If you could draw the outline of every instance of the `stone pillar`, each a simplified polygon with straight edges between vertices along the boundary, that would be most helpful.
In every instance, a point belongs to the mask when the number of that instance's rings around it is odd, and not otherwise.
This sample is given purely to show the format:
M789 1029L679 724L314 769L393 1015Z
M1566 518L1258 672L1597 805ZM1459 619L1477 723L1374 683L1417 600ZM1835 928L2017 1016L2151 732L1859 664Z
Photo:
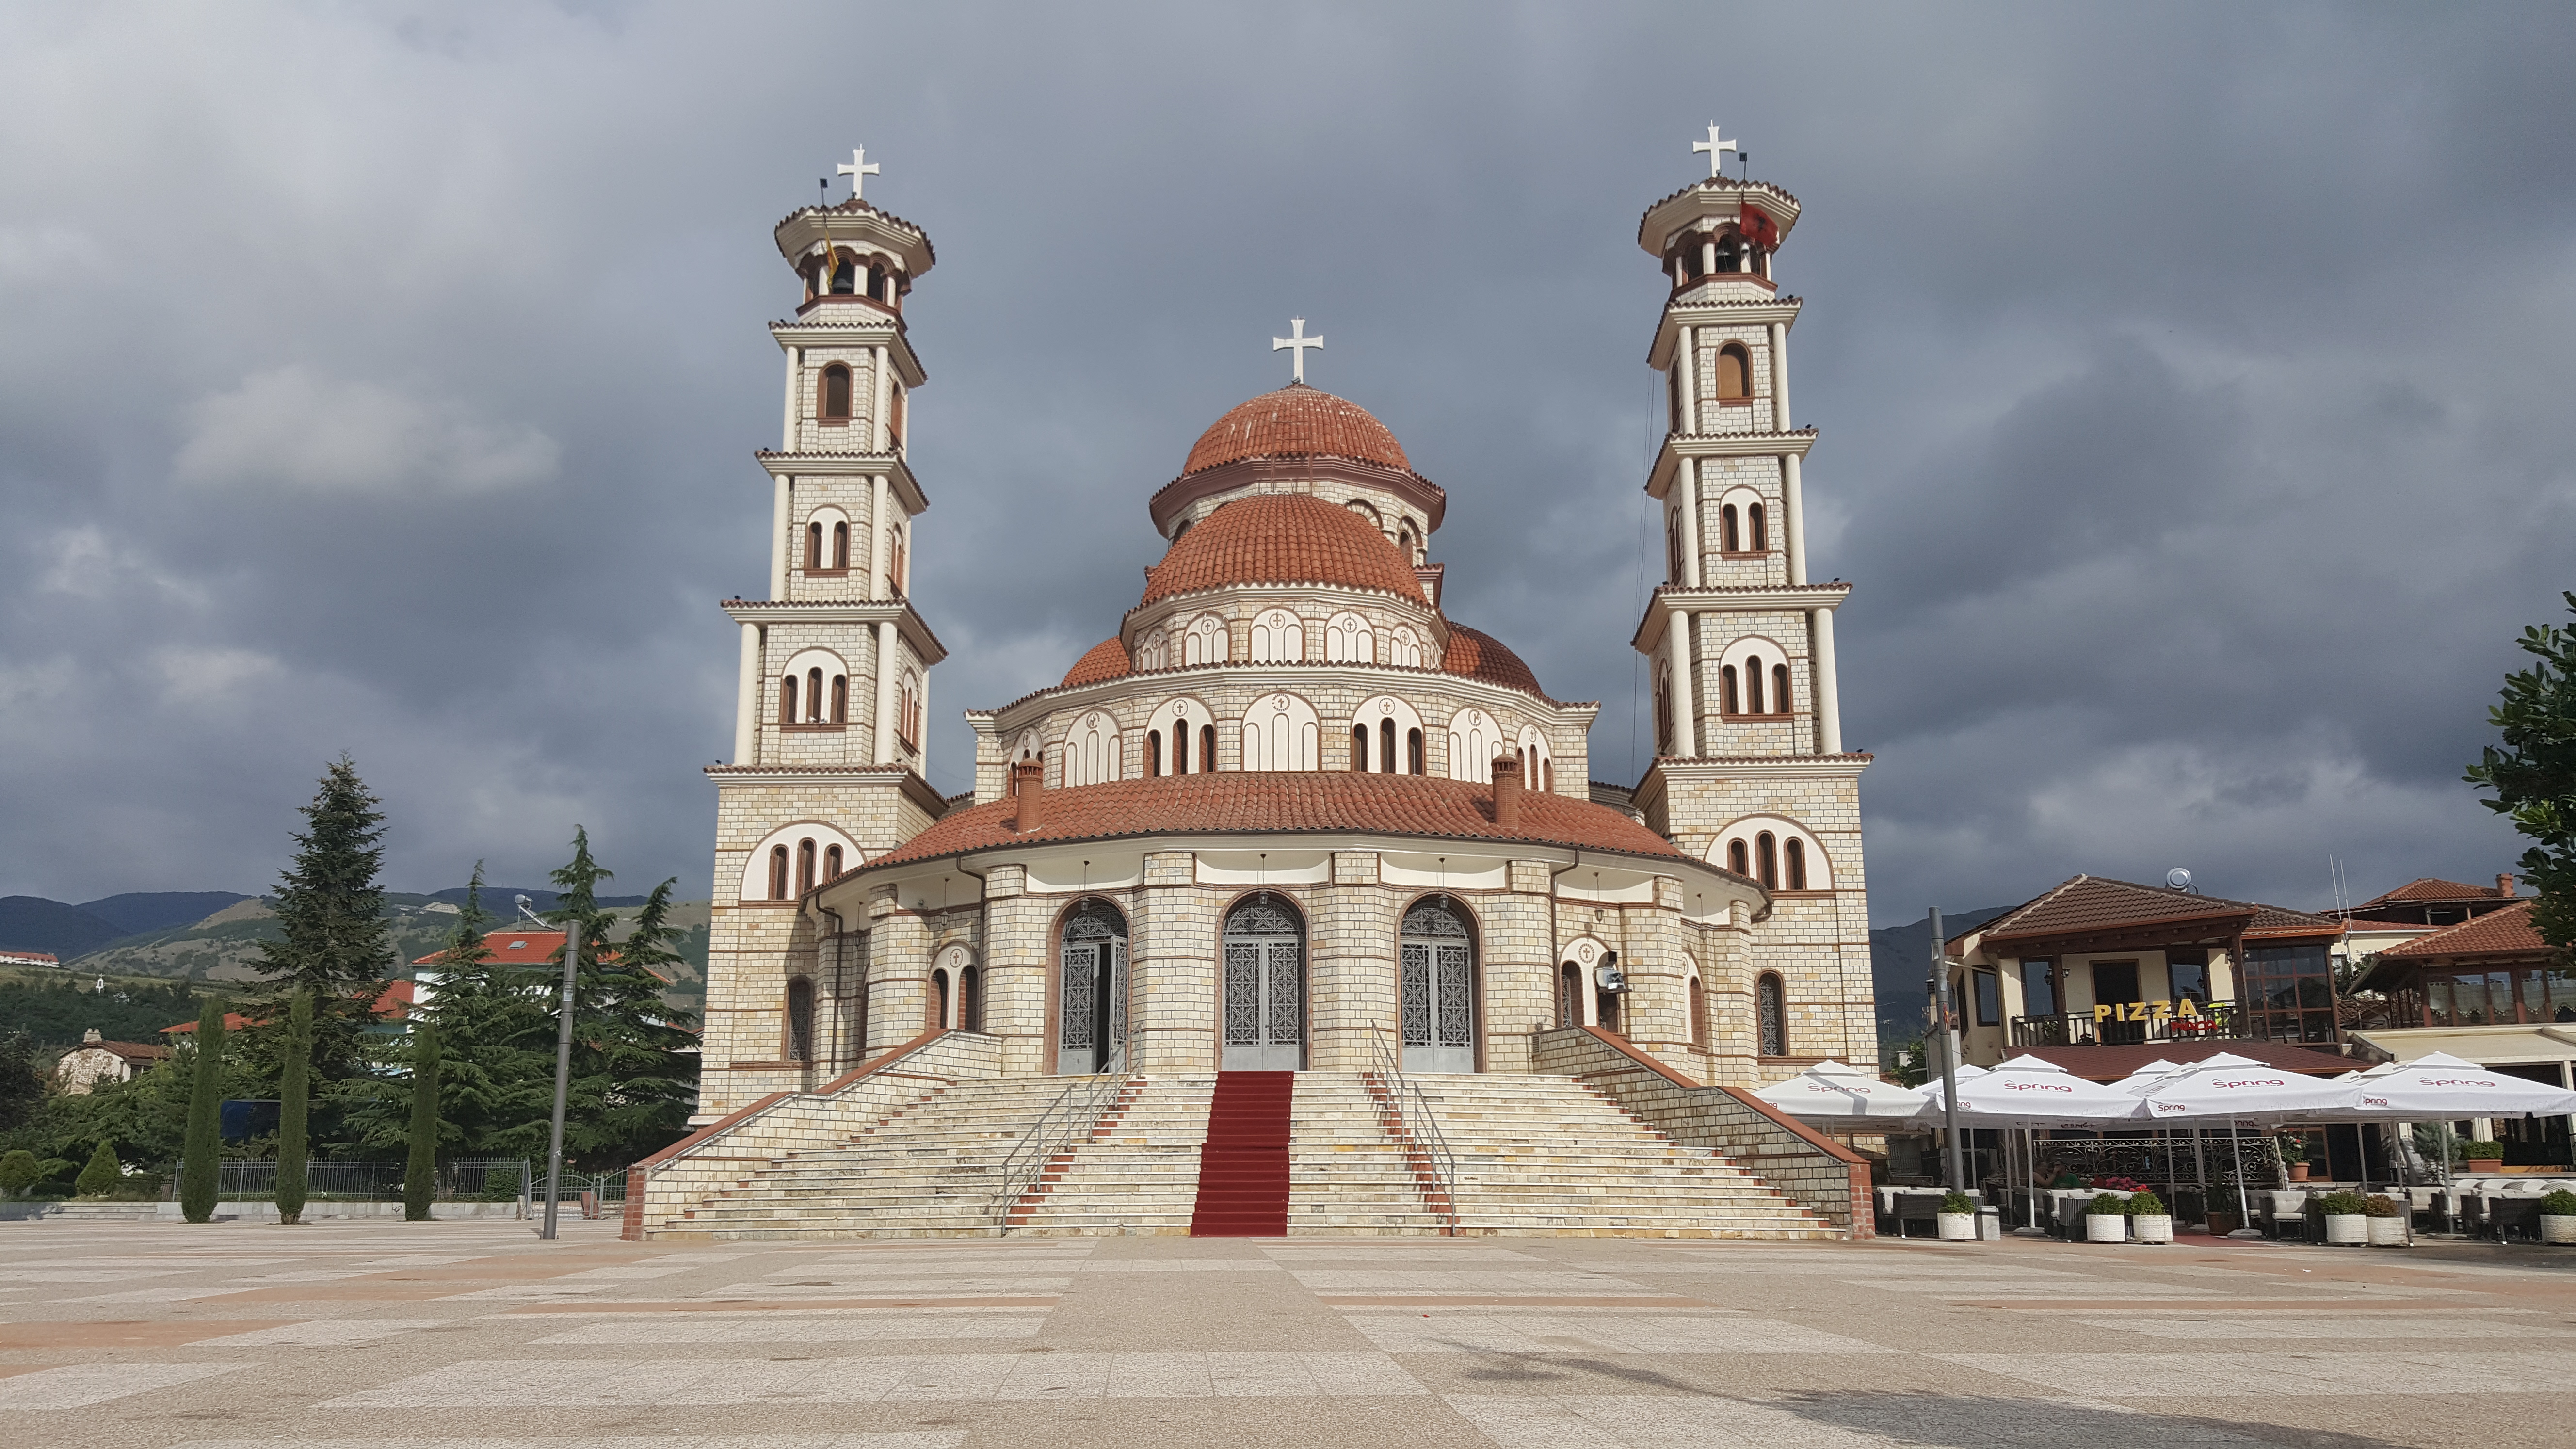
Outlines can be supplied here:
M1833 627L1834 612L1830 607L1811 610L1813 689L1816 724L1816 743L1819 754L1842 754Z
M1676 433L1694 434L1698 432L1698 380L1696 374L1696 329L1685 325L1678 332L1674 363L1679 379L1678 394L1680 401L1680 412L1674 423Z
M1697 479L1698 459L1678 459L1674 489L1678 497L1679 523L1682 551L1682 577L1674 582L1692 588L1701 587L1703 580L1699 521L1700 515L1700 492Z
M891 380L888 373L889 348L880 346L872 350L874 379L871 430L874 453L887 453L891 447L888 411L891 399Z
M880 475L872 478L873 500L871 512L870 575L866 597L873 600L891 598L890 577L891 561L888 552L891 534L886 516L890 500L890 491L887 477Z
M890 620L877 623L875 644L876 696L874 714L872 762L879 765L894 763L896 758L892 723L896 704L895 691L898 653L897 626Z
M1807 572L1802 505L1801 460L1797 455L1785 453L1781 456L1783 488L1782 520L1789 584L1802 585L1807 582Z
M783 407L781 451L791 453L799 451L797 433L799 417L799 402L803 387L802 366L802 348L792 346L786 349L786 380Z
M733 764L742 765L756 764L757 734L759 704L765 692L761 670L761 626L746 621L741 626L741 641Z
M925 663L917 693L916 705L920 713L920 736L917 743L915 769L927 780L928 722L930 716L928 705L931 670Z
M1790 417L1788 374L1785 356L1786 323L1774 322L1769 327L1775 430L1785 432L1792 428Z
M792 502L792 479L784 474L774 478L772 542L769 597L774 601L788 598L789 537Z
M1674 753L1680 758L1696 758L1702 753L1697 728L1692 614L1677 609L1672 612L1667 625L1668 666L1671 673L1670 695L1674 716Z
M1717 253L1715 233L1703 233L1701 246L1702 270L1703 277L1716 275Z

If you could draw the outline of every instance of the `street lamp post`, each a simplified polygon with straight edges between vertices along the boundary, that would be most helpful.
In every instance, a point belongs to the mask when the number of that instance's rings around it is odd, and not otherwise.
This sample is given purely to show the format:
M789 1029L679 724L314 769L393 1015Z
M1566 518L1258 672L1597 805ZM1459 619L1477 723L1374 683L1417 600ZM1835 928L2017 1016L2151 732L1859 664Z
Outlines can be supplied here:
M1943 1036L1942 1067L1944 1114L1947 1141L1946 1150L1947 1183L1950 1191L1966 1192L1962 1152L1957 1121L1955 1064L1961 1049L1940 911L1936 905L1929 911L1930 957L1937 1004Z
M545 1209L539 1236L547 1241L557 1238L560 1185L568 1092L569 1060L572 1042L575 989L581 927L577 916L565 921L564 971L559 1018L558 1050L553 1095ZM541 926L547 924L531 910L528 896L515 897L520 913Z

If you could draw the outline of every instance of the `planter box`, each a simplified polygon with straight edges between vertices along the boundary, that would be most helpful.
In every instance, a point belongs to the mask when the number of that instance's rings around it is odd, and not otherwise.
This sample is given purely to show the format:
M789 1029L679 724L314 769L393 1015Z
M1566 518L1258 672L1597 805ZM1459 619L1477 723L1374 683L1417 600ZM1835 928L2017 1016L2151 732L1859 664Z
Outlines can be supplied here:
M2173 1220L2170 1214L2136 1214L2129 1218L2131 1236L2134 1241L2147 1244L2160 1244L2171 1243L2173 1239Z
M2504 1165L2501 1159L2468 1159L2463 1162L2463 1170L2473 1173L2495 1174L2503 1172Z
M2369 1218L2362 1214L2326 1214L2324 1218L2326 1230L2326 1242L2330 1245L2363 1245L2367 1243Z
M2289 1181L2296 1182L2304 1182L2309 1180L2309 1164L2302 1162L2286 1164L2286 1169Z
M2097 1243L2121 1243L2127 1241L2128 1216L2119 1214L2086 1214L2085 1219L2087 1241Z
M1937 1234L1940 1241L1973 1241L1976 1237L1976 1213L1936 1213Z
M2367 1217L2369 1246L2380 1247L2401 1247L2408 1245L2407 1220L2402 1217Z
M2551 1244L2576 1244L2576 1216L2549 1214L2541 1214L2538 1219L2542 1243Z
M2233 1232L2242 1225L2236 1213L2225 1211L2211 1211L2206 1214L2205 1223L2206 1231L2213 1236L2225 1236Z

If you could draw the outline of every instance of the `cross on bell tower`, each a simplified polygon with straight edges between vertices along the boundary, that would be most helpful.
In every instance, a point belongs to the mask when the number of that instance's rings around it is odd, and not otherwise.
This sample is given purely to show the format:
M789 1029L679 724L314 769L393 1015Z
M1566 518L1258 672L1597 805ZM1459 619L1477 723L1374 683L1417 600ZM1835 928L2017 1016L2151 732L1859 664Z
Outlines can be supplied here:
M1324 346L1324 340L1320 335L1310 338L1303 334L1303 317L1292 318L1292 335L1288 338L1273 338L1273 350L1291 349L1293 362L1292 371L1294 382L1304 383L1303 368L1305 350L1310 348L1319 349Z
M852 182L852 201L861 200L864 177L881 173L879 164L866 162L864 148L854 148L852 162L838 165L837 174L849 176Z

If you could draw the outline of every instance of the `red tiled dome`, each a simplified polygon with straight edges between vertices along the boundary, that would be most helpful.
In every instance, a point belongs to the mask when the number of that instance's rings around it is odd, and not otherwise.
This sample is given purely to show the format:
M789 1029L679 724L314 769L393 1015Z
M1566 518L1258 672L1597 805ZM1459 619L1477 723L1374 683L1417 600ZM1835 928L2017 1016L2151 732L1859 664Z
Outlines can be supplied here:
M1174 595L1238 583L1342 585L1422 598L1420 579L1393 543L1355 512L1305 494L1255 494L1228 501L1187 531L1150 572L1143 605Z
M1188 455L1183 476L1249 458L1326 456L1358 460L1401 471L1410 471L1406 455L1392 433L1373 415L1352 402L1301 383L1293 383L1284 389L1252 398L1231 410L1201 436Z
M1068 688L1123 676L1131 672L1131 661L1126 648L1119 638L1113 637L1087 651L1072 667L1064 678L1061 687Z
M1477 679L1543 696L1543 692L1531 671L1519 657L1492 637L1452 621L1441 667L1443 672Z

